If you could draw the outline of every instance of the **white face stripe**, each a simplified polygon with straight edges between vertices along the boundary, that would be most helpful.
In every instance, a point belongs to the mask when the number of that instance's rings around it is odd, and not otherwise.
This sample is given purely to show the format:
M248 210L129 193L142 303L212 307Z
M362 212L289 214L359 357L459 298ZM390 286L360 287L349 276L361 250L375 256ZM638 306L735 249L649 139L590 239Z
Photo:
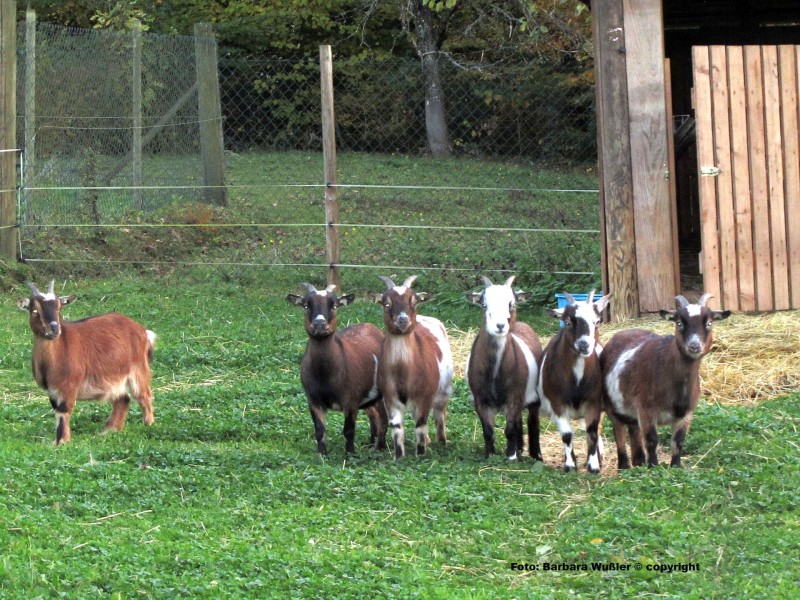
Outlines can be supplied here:
M510 286L502 285L493 285L484 289L483 298L486 330L491 335L506 335L508 331L508 324L511 317L510 307L517 305L513 290ZM500 324L505 326L502 332L498 332L496 326Z
M700 316L703 307L698 304L690 304L685 308L689 316L692 317Z
M578 319L585 321L588 327L588 333L582 336L576 340L576 347L583 339L588 345L588 354L591 354L594 350L596 326L599 321L599 318L594 309L593 305L582 303L578 303L576 306L576 310L575 314Z

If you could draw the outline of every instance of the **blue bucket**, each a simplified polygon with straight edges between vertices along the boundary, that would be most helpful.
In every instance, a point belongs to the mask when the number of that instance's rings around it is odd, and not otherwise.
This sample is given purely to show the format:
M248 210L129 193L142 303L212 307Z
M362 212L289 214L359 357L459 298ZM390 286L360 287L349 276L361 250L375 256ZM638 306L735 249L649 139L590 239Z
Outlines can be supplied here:
M567 306L568 302L565 295L562 293L556 293L555 296L557 303L557 308L563 308ZM571 295L576 302L584 302L588 299L588 294L583 293L572 293ZM596 292L594 295L593 302L595 302L604 296L602 292Z
M566 297L563 293L555 293L555 297L557 302L557 308L565 308L569 303ZM584 302L588 299L588 294L583 293L573 293L572 296L576 302ZM604 296L602 292L595 292L593 302L595 302ZM563 321L559 321L560 327L563 327Z

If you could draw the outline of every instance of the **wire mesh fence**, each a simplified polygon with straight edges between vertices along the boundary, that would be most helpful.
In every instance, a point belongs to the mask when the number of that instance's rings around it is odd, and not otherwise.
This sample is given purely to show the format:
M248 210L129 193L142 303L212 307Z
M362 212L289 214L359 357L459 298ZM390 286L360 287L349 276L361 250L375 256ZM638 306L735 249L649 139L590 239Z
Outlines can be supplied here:
M79 30L39 23L34 47L19 30L18 133L20 147L26 147L20 200L21 252L26 259L155 263L203 262L325 267L319 63L314 59L288 60L220 53L218 64L225 160L225 181L231 203L223 209L205 204L195 63L196 38L145 34L137 41L131 33ZM336 132L340 172L342 263L354 267L405 267L436 270L486 268L589 275L599 272L594 93L591 69L543 64L460 66L444 61L442 70L453 157L441 161L427 158L423 78L418 62L409 59L357 60L341 57L334 62ZM398 239L437 250L400 257L376 253ZM483 252L501 233L512 238L507 251ZM76 249L53 256L53 239ZM138 167L134 149L136 134L142 141ZM35 62L21 59L34 48Z

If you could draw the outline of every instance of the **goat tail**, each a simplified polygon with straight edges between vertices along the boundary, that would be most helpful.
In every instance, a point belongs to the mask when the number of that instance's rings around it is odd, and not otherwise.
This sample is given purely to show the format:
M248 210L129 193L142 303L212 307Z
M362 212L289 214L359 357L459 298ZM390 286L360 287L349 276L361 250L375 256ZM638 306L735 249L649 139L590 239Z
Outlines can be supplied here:
M147 344L147 352L148 362L152 362L154 354L155 341L157 336L154 331L147 329L146 334L148 343Z

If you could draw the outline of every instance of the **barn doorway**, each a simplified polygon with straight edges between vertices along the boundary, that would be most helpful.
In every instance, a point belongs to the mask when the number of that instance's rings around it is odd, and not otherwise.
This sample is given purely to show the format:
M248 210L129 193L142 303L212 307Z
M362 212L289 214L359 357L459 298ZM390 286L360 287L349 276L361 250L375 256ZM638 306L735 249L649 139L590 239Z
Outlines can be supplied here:
M692 60L692 48L698 46L732 46L800 44L800 2L780 0L715 0L711 2L686 2L682 0L662 0L665 55L670 64L670 85L673 117L677 229L680 260L681 287L684 292L695 293L705 289L703 277L700 190L701 182L697 154L697 117L693 100L694 72Z

